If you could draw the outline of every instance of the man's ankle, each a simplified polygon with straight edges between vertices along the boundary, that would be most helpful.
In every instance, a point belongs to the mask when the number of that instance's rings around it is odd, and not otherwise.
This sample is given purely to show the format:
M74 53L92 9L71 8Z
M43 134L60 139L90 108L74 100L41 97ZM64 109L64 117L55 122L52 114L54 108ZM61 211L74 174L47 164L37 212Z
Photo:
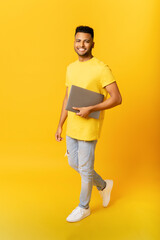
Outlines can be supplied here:
M105 181L105 185L103 189L100 190L102 191L106 188L107 184Z

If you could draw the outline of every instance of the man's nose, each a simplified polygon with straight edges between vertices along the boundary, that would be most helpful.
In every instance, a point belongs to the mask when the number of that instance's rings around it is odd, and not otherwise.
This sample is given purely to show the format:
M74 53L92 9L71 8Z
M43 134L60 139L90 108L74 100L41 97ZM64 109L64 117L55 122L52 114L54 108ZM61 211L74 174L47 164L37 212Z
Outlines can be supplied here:
M84 46L84 42L82 41L81 40L80 46L83 47Z

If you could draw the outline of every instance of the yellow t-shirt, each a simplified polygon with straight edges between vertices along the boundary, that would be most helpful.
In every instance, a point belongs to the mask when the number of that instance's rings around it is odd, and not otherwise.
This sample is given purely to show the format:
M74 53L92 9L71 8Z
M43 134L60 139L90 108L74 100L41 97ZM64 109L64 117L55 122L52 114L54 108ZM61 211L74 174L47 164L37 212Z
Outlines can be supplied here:
M78 60L72 63L67 66L66 76L66 80L65 84L68 88L68 96L69 96L71 85L75 85L104 95L104 100L106 100L108 94L104 87L110 84L115 81L115 80L109 67L101 61L96 58L97 57L93 57L86 61L82 62ZM104 117L104 110L101 110L99 119L89 118L84 118L77 115L74 112L68 111L68 113L66 135L79 140L90 141L95 140L99 138Z

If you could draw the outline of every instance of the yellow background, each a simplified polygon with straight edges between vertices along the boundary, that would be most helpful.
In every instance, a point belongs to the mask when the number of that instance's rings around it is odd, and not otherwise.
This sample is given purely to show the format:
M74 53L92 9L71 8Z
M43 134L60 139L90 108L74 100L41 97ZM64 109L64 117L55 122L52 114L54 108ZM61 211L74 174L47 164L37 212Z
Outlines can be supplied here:
M159 71L158 67L159 59L159 0L94 0L90 1L26 0L0 1L0 27L1 31L0 48L0 78L1 82L0 93L0 147L0 227L0 239L7 240L25 240L76 239L145 240L159 239L160 235L158 227L160 210L159 205L160 198L159 191L159 135L160 131L159 124ZM95 34L95 47L92 54L109 65L117 81L123 100L122 105L118 106L107 111L100 139L97 144L96 151L95 169L101 174L104 179L114 179L114 185L109 206L104 210L99 194L94 187L90 204L92 215L80 222L73 224L67 223L65 219L68 215L79 203L80 177L69 167L67 159L64 155L66 150L65 141L66 122L61 136L65 139L60 143L56 142L54 137L59 120L65 89L65 74L67 65L71 62L76 60L77 56L73 48L74 34L75 28L79 25L88 25L94 28Z

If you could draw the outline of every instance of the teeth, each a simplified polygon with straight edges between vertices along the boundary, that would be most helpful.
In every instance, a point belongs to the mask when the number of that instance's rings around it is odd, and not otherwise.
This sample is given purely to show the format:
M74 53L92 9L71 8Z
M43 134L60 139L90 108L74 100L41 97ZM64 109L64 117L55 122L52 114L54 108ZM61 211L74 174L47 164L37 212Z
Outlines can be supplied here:
M84 51L86 49L79 49L80 51Z

